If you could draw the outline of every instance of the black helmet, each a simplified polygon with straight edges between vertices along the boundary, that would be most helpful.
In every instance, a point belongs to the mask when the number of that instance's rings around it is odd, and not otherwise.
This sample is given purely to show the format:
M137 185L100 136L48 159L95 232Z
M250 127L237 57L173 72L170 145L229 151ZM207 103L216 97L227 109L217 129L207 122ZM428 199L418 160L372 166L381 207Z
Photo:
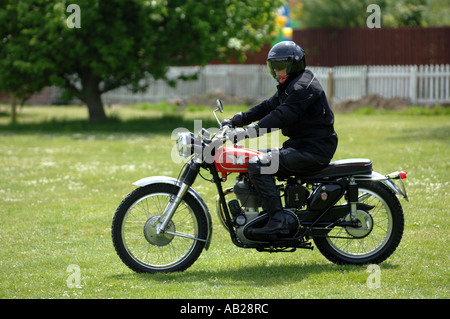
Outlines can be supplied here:
M293 41L283 41L278 43L272 47L268 54L267 63L268 68L270 73L274 79L278 80L274 69L280 70L287 69L286 72L287 75L297 74L302 72L306 69L305 53L303 49Z

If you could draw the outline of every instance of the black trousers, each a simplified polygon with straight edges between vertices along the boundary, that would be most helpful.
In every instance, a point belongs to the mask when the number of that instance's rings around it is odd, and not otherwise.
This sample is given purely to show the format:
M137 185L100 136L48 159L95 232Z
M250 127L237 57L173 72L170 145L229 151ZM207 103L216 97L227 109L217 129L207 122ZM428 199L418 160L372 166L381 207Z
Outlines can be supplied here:
M282 211L283 208L281 200L275 184L274 176L283 177L287 177L295 175L307 175L312 172L319 170L330 163L330 159L292 148L274 148L276 149L260 150L263 153L249 160L248 166L249 176L255 187L262 199L263 208L266 209L270 217L278 211Z

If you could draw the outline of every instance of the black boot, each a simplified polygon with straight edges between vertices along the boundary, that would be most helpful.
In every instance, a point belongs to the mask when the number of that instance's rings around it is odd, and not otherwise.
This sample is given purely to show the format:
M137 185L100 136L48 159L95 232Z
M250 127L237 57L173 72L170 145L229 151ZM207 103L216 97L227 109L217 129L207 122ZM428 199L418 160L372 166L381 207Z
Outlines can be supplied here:
M289 229L285 219L284 212L281 210L274 213L269 213L269 219L266 225L260 228L256 228L251 231L254 236L259 236L282 235L289 235Z
M256 228L252 230L252 234L256 236L279 235L286 235L290 233L285 218L282 204L279 192L276 187L273 176L266 174L261 174L261 167L270 165L270 158L272 157L263 154L250 160L248 166L249 174L250 178L261 197L262 201L263 207L267 212L269 216L269 219L266 225L260 228Z

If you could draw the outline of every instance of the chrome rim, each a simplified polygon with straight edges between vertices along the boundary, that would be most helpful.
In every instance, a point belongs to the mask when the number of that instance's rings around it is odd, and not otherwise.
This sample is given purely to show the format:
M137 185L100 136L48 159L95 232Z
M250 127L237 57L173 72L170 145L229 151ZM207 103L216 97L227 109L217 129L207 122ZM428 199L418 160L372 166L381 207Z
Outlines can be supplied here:
M359 188L359 202L367 204L375 207L368 212L357 211L357 216L363 223L363 229L359 230L356 228L351 229L336 227L329 233L327 240L331 247L340 254L347 257L362 259L373 255L380 251L387 243L392 233L393 223L392 213L387 204L380 195L370 190Z
M198 231L197 220L192 209L183 201L180 204L168 225L165 233L157 234L156 227L172 195L165 193L156 193L141 198L134 203L127 211L123 220L121 232L124 246L130 256L138 263L148 268L157 269L163 269L172 267L182 262L187 258L194 248L196 240L194 238L198 237Z

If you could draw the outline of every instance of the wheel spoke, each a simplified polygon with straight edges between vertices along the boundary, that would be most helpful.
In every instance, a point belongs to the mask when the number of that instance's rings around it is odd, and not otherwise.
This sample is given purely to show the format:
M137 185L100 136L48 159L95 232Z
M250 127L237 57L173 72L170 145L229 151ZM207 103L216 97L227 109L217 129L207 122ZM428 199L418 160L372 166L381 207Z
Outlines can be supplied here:
M374 254L386 244L392 230L392 216L389 207L383 199L377 194L370 190L360 188L359 202L375 207L369 211L372 221L372 228L368 230L368 233L361 236L357 232L356 237L352 237L354 232L364 228L347 228L337 227L330 232L327 240L331 247L342 255L353 258L364 258ZM367 215L364 211L360 216Z
M169 194L159 193L142 198L130 207L124 219L122 227L123 238L126 249L135 261L148 267L159 269L163 269L178 263L189 254L197 240L206 241L198 238L197 223L195 215L188 205L184 202L181 203L174 215L170 224L173 229L169 229L157 235L155 226L168 203L171 195ZM146 237L146 230L149 235Z

